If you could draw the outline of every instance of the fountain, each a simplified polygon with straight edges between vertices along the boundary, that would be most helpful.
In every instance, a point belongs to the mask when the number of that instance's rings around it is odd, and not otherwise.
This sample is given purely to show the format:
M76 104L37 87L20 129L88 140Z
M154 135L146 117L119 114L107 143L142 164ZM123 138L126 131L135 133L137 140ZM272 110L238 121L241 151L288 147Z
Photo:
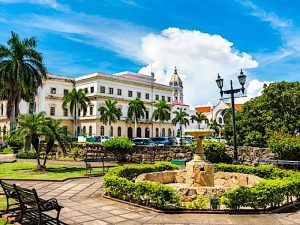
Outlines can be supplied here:
M186 184L192 186L199 187L206 186L210 186L210 187L214 186L214 168L213 164L206 160L206 158L202 145L202 140L207 136L211 135L215 131L211 130L196 130L192 129L194 130L187 130L186 129L185 134L194 136L197 142L197 146L195 151L193 160L192 160L186 164Z
M182 197L182 201L190 201L196 198L200 194L206 197L219 196L225 191L239 186L240 185L251 187L262 179L253 175L237 173L221 172L214 173L214 165L206 159L202 145L202 142L205 137L210 135L215 131L211 130L192 130L186 130L185 134L194 136L197 142L197 146L194 155L193 159L186 164L187 168L173 171L165 171L141 174L135 179L135 182L146 181L159 182L175 188Z

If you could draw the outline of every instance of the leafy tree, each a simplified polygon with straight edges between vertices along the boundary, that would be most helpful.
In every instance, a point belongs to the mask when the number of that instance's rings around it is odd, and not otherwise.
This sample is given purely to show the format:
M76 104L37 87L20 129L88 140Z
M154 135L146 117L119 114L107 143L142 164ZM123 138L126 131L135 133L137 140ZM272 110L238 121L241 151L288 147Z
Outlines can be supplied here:
M117 107L117 101L113 101L109 99L107 100L105 100L105 106L100 106L99 109L101 115L100 120L102 122L106 125L108 122L110 129L110 135L112 134L111 129L112 129L111 122L116 123L118 119L119 121L122 114L122 113L121 109Z
M214 130L216 135L219 136L221 128L221 125L217 123L216 119L213 119L209 124L209 128L213 130Z
M74 88L73 90L69 92L64 95L63 100L62 108L67 108L68 105L69 107L70 112L74 117L74 135L77 136L78 136L77 131L77 111L79 108L82 112L83 110L83 114L86 114L88 105L90 102L90 101L87 96L86 98L86 93L81 89L77 90Z
M160 135L162 135L161 132L162 129L161 128L163 122L169 120L170 118L170 116L171 106L167 104L168 103L164 100L160 100L154 105L156 108L153 113L152 118L153 119L156 121L160 120Z
M13 131L14 135L30 137L32 146L36 152L37 158L37 170L44 170L46 167L46 162L49 154L52 150L56 141L60 145L65 154L66 150L66 147L70 145L71 141L66 130L61 126L61 120L55 120L50 117L46 117L43 113L36 114L22 115L18 118L17 129ZM46 145L45 156L43 164L42 164L40 159L41 157L40 141L41 137L45 139Z
M181 136L182 138L182 127L184 124L185 128L188 124L189 126L189 118L188 120L189 114L187 113L181 108L180 107L179 111L174 111L175 116L172 121L172 122L175 127L178 123L180 124L180 128ZM180 144L182 144L182 139L180 139Z
M255 98L250 101L245 103L242 109L237 111L236 114L237 139L239 145L255 146L260 147L267 147L267 143L271 136L276 132L280 132L294 136L299 134L300 128L300 82L287 82L283 81L283 82L272 83L264 89L262 95ZM232 134L229 130L231 121L225 119L225 136L228 141L232 138Z
M128 113L128 119L133 120L134 118L135 126L135 135L133 136L136 136L137 132L137 125L139 117L144 117L144 112L145 114L146 109L144 105L144 102L139 98L135 98L137 99L134 99L129 102Z
M10 120L10 130L15 129L15 119L20 113L19 104L22 99L28 102L33 99L37 92L38 87L42 86L42 79L46 77L46 69L43 63L42 54L36 51L37 41L34 37L21 39L18 34L11 32L11 38L7 42L7 46L3 45L0 45L0 100L7 100L7 116Z
M201 126L202 121L208 122L208 120L206 116L200 112L196 112L196 114L191 116L191 120L193 124L195 120L198 124L198 128L200 129L200 124Z

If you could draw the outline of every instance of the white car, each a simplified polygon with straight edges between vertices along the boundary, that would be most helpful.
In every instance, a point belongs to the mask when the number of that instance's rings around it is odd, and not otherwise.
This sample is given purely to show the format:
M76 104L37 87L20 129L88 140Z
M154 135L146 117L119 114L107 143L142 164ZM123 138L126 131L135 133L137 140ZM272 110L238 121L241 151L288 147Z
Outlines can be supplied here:
M100 142L104 142L110 139L112 139L107 136L100 136Z

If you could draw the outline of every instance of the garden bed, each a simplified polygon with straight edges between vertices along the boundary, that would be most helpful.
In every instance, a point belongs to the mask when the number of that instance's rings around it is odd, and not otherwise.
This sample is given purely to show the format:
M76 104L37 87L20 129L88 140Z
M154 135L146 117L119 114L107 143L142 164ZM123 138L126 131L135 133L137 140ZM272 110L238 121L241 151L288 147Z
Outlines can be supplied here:
M249 213L250 211L254 213L271 212L284 206L292 204L300 198L300 173L298 172L279 169L271 165L266 165L255 167L240 165L216 164L214 168L218 171L251 174L264 178L253 187L240 186L232 190L229 190L222 194L221 199L222 205L227 207L221 212L232 213L237 211L240 213ZM174 170L178 168L170 163L158 163L153 165L124 166L111 169L104 177L104 185L108 196L132 203L141 205L159 210L164 210L177 212L182 211L187 212L191 209L199 211L208 212L205 208L208 208L208 200L202 198L186 203L181 202L180 197L176 192L174 188L162 184L147 181L135 182L135 178L142 173L158 172L168 170Z

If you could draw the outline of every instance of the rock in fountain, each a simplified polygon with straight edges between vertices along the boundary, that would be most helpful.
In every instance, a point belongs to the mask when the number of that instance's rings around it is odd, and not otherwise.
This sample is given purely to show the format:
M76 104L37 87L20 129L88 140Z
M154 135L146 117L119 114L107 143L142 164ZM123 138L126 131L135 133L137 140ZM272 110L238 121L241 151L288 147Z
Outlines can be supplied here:
M213 164L206 160L206 159L202 145L202 140L207 136L211 135L214 131L212 130L196 130L192 129L194 130L187 130L186 129L185 134L194 136L197 142L197 146L195 151L193 160L187 163L186 166L186 184L192 186L197 187L208 186L213 187L214 185L214 168Z

